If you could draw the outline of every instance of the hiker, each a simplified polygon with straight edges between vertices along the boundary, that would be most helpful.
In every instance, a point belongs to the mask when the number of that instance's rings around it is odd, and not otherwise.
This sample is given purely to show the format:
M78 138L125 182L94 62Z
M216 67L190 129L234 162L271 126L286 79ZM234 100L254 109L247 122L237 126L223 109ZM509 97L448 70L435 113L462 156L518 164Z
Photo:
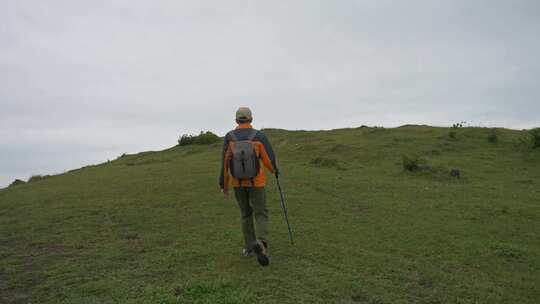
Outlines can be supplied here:
M250 108L242 107L236 111L236 122L238 126L233 130L227 133L224 140L222 155L221 171L219 183L224 196L228 198L229 172L232 176L232 184L235 196L241 212L241 219L244 242L243 256L250 257L255 253L259 264L265 266L269 264L269 259L267 254L268 244L268 211L266 207L265 185L266 179L263 166L274 174L278 173L275 155L269 142L263 132L253 129L252 124L252 114Z

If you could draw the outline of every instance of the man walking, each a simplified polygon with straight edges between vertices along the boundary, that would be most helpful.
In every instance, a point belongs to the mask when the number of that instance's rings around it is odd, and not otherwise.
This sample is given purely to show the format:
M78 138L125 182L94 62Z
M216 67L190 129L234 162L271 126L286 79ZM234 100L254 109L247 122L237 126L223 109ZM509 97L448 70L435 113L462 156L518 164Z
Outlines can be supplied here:
M235 129L229 132L225 137L222 154L222 162L220 178L220 186L224 195L228 197L229 171L232 176L232 184L235 196L241 212L242 229L245 245L242 254L247 257L252 256L254 252L260 265L267 266L270 262L267 254L268 242L267 236L268 232L268 211L266 207L265 187L266 179L263 166L273 173L277 174L276 158L272 148L264 133L255 129L251 126L252 118L251 110L246 107L240 107L236 113L236 121L238 125Z

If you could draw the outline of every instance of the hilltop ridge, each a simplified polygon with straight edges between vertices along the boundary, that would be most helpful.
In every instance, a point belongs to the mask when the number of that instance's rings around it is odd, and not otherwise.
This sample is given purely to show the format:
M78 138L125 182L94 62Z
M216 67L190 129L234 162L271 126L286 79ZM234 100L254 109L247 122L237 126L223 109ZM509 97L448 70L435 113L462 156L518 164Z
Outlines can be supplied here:
M535 303L540 296L540 244L536 241L540 231L540 152L520 149L516 144L527 133L517 130L477 128L447 128L408 125L395 128L362 127L322 131L264 130L277 153L291 221L297 244L290 247L274 182L269 175L267 192L270 214L270 252L273 264L262 270L255 261L240 258L241 240L236 202L222 198L217 185L222 144L175 146L169 149L122 156L110 162L89 166L0 190L0 303L108 303L244 303L261 301L274 303ZM403 161L417 161L417 168L406 170ZM459 178L450 174L452 168L460 171ZM489 140L494 131L497 140Z

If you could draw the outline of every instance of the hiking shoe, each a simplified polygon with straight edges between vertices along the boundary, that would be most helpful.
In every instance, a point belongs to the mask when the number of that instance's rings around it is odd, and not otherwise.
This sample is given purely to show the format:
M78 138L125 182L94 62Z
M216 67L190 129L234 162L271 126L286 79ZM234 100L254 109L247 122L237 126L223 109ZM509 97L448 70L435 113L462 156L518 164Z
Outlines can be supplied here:
M259 241L256 241L253 246L253 250L254 250L257 257L258 263L262 266L268 266L269 264L269 259L267 255L267 251L265 246L264 246L263 242Z
M252 257L254 254L253 250L249 250L245 248L242 251L242 256L248 258L248 257Z

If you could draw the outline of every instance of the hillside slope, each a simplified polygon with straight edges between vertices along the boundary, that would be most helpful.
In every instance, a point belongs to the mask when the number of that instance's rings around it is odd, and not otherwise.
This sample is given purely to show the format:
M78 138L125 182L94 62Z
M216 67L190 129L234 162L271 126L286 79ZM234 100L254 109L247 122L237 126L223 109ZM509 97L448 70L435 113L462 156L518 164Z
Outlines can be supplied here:
M540 151L527 152L516 149L514 142L523 132L499 129L499 143L488 143L488 129L466 128L457 130L456 139L448 138L448 129L419 126L405 126L397 129L364 128L323 131L265 130L278 155L296 246L289 244L274 182L270 176L267 190L270 215L270 267L261 269L254 260L239 257L242 244L238 209L233 199L223 200L217 186L221 145L176 147L163 151L128 155L104 164L87 167L34 182L0 190L0 303L310 303L537 303L540 298ZM421 156L425 161L418 172L405 172L402 165L403 154ZM454 167L460 170L461 178L451 177L448 171Z

